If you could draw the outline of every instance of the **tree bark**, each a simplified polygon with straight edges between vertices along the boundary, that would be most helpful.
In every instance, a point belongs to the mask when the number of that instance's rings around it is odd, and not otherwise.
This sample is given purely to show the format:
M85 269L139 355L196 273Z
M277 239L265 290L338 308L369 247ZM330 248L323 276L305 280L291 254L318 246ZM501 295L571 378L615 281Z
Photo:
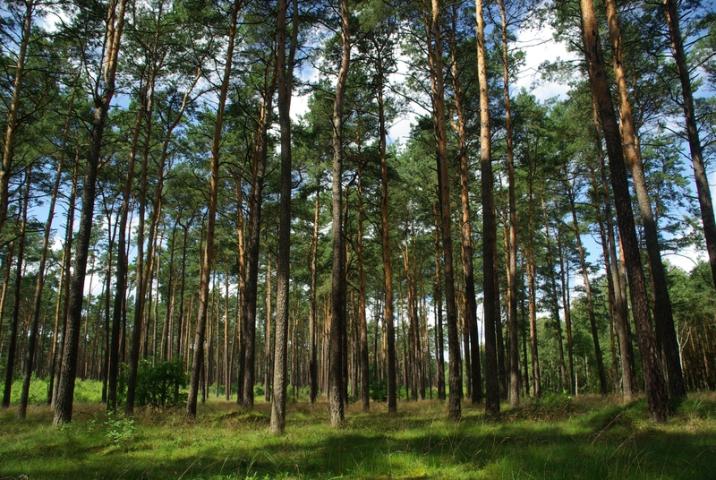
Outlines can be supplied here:
M77 147L72 177L70 193L66 212L65 232L62 259L62 270L60 296L55 314L58 321L58 340L53 348L52 373L48 387L48 403L53 406L56 399L65 342L67 321L67 314L69 305L70 275L72 252L74 218L78 180L79 160L79 148ZM62 323L60 332L59 323L60 319Z
M25 418L29 396L29 391L33 368L38 330L41 312L42 300L42 295L44 287L45 273L46 263L49 250L52 223L54 219L54 215L57 197L62 177L63 164L62 157L58 162L55 179L53 185L47 219L45 225L43 235L43 242L37 275L33 304L32 319L28 341L26 348L25 365L25 370L18 414L21 418Z
M11 393L14 377L14 371L15 361L18 339L18 330L20 318L20 306L22 298L23 265L24 259L28 209L31 180L31 167L27 166L25 176L25 190L21 199L19 232L17 240L18 247L16 259L17 263L15 275L15 285L12 317L9 335L8 356L5 371L5 378L2 402L2 408L7 409L10 405Z
M517 227L516 191L511 104L509 88L510 82L510 72L507 17L504 0L498 0L501 22L503 90L505 114L506 160L508 187L508 195L509 225L507 233L508 241L507 289L508 293L507 303L508 309L507 315L508 321L509 347L509 389L508 396L511 408L519 405L520 380L519 359L519 338L517 312Z
M455 33L456 27L457 7L453 4L452 11L452 29L450 33L450 48L453 95L457 120L455 127L458 137L458 147L461 214L461 255L464 283L464 308L465 322L470 341L469 354L465 352L467 369L469 376L469 390L472 404L479 403L482 399L482 385L479 341L477 329L477 308L474 279L472 229L469 196L469 180L470 175L463 104L463 93L458 71Z
M440 220L438 203L433 203L433 215L435 220L434 239L434 252L435 274L433 288L433 294L435 306L436 349L437 379L438 398L444 401L446 394L445 387L444 348L444 341L442 315L443 310L442 291L441 287L442 283L441 266L440 258L441 254L440 231Z
M386 151L387 147L387 135L385 113L385 102L384 98L385 78L381 44L374 38L374 46L380 53L376 68L379 138L379 149L381 180L380 214L381 218L381 245L384 295L383 318L387 351L387 404L389 413L395 413L397 409L397 383L396 360L392 270L389 204L389 177Z
M199 378L203 369L207 317L208 313L209 285L213 263L214 249L214 235L217 205L221 142L223 131L224 114L232 68L233 56L238 16L243 0L235 0L232 6L229 24L228 41L225 59L225 64L219 97L212 142L209 187L209 206L208 204L206 235L200 271L199 292L199 301L196 330L194 341L194 352L186 410L187 417L193 420L196 416Z
M347 0L340 0L341 35L341 59L333 108L333 123L332 144L333 148L332 169L332 256L333 260L331 280L331 305L329 358L328 399L331 426L336 427L342 426L344 422L344 403L343 399L344 383L342 363L343 352L341 339L346 326L345 311L345 259L342 216L343 208L342 174L343 152L343 103L350 62L350 14Z
M495 270L496 248L496 233L495 208L493 194L493 177L491 161L491 144L488 87L485 45L485 29L483 15L483 0L476 0L476 34L478 75L480 98L480 140L481 190L483 225L483 279L485 339L485 355L486 401L485 406L487 415L498 415L500 408L500 395L498 382L497 361L496 330L499 326L496 307L496 295L497 291Z
M567 184L567 194L570 206L574 233L579 257L581 273L586 296L587 306L587 312L595 354L595 358L600 385L600 393L605 396L608 392L608 388L605 368L603 361L596 321L593 298L588 269L586 261L586 253L581 240L581 233L577 216L574 195L572 186Z
M683 107L689 146L700 208L704 233L712 276L713 283L716 287L716 221L714 217L714 209L703 157L702 146L696 122L696 117L689 69L680 29L677 0L663 0L663 7L667 25L669 30L672 52L676 65L682 89Z
M646 288L629 193L621 138L614 109L610 95L608 82L601 50L599 44L597 24L592 0L580 0L584 46L592 94L596 103L608 153L611 178L620 236L623 243L631 296L632 309L637 328L648 402L652 417L657 421L665 421L668 413L668 398L662 372L659 365L656 344L651 326Z
M633 119L632 108L629 98L623 61L622 41L617 8L615 0L605 0L610 37L613 51L613 64L619 99L620 126L622 135L624 156L631 171L635 191L637 197L648 255L654 301L654 316L657 344L661 351L666 369L669 391L672 402L677 402L686 396L675 328L665 269L662 261L658 233L658 226L653 214L642 163L638 137Z
M7 112L6 127L4 137L2 163L0 167L0 236L3 232L9 204L9 182L13 165L15 138L17 131L17 117L20 104L23 83L25 72L25 65L31 34L33 13L35 8L35 0L26 0L19 46L11 97Z
M318 335L317 330L318 326L317 309L317 254L320 208L320 181L317 181L318 187L315 192L313 226L313 230L311 239L309 271L310 269L310 308L309 327L310 347L309 372L310 394L310 403L315 403L318 393L319 388L318 369Z
M82 210L76 250L75 268L70 289L67 324L67 337L65 341L57 399L54 403L54 425L71 422L79 336L83 299L83 291L93 220L97 173L100 161L103 137L107 116L114 93L115 79L127 0L119 0L109 6L107 16L107 28L105 36L105 54L103 58L102 75L94 94L94 107L89 150L82 202Z

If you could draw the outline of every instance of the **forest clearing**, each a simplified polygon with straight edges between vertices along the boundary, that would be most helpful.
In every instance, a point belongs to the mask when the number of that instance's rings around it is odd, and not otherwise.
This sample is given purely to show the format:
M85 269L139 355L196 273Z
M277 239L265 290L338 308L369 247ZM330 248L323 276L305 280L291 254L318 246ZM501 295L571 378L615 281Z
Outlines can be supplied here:
M210 478L714 479L716 475L716 223L713 192L716 176L716 12L710 0L0 0L0 390L0 480Z

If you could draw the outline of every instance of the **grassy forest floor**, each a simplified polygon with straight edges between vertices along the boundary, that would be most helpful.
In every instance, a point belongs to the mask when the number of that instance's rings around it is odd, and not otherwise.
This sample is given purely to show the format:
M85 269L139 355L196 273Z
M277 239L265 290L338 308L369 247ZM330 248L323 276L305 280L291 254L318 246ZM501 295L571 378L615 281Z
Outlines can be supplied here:
M348 408L346 427L338 431L328 427L326 404L291 403L285 436L275 438L268 433L269 407L260 402L253 411L241 411L234 402L213 399L200 407L197 421L187 424L181 408L163 411L140 410L133 420L107 416L101 404L85 402L76 403L73 423L61 428L52 428L49 407L32 405L26 421L17 420L15 408L0 411L0 478L59 479L211 479L316 478L578 479L716 479L716 394L692 394L666 425L650 423L643 400L622 406L614 399L554 396L505 412L499 422L485 420L482 408L464 404L464 419L457 424L446 421L445 406L436 400L400 403L398 415L388 416L384 405L373 402L370 413L361 413L358 404Z

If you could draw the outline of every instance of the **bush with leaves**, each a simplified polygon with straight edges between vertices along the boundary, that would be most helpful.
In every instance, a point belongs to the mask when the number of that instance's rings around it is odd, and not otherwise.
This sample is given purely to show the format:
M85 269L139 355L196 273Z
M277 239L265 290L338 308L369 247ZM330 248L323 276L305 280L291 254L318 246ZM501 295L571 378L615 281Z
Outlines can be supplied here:
M136 399L137 405L149 405L153 407L160 407L175 406L182 403L186 400L186 395L179 391L187 385L187 379L180 362L156 361L145 359L139 363L137 376ZM119 386L119 395L120 401L124 402L126 398L126 382L127 370L126 365L122 365Z

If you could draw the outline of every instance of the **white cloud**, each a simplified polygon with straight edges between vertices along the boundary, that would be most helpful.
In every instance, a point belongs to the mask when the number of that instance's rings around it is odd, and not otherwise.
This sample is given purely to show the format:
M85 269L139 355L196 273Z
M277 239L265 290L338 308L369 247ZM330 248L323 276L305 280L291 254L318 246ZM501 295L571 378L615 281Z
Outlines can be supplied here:
M569 90L569 84L558 81L541 79L540 67L545 62L551 62L559 60L568 61L577 59L576 54L567 50L565 42L559 42L554 39L554 29L548 25L542 25L537 28L533 27L520 29L513 46L522 50L525 54L525 62L518 73L515 85L518 89L524 89L531 93L539 100L543 101L553 97L564 98Z

